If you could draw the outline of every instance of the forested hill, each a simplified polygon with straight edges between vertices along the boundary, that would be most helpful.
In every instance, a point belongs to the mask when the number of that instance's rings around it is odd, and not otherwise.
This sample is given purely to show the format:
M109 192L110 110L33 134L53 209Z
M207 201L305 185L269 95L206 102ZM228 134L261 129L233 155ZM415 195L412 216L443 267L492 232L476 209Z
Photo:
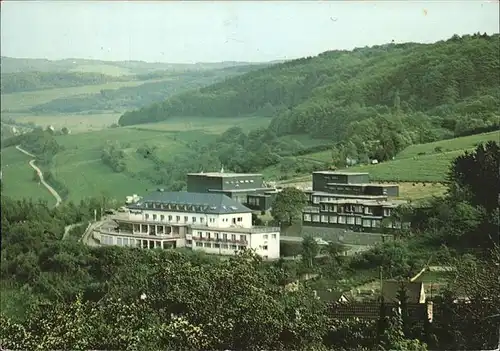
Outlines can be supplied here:
M164 120L172 116L205 116L232 117L251 114L271 115L275 117L270 127L277 134L309 133L314 136L339 141L359 130L361 138L368 134L365 139L380 139L382 131L400 134L405 130L409 134L400 136L408 142L423 142L442 138L447 135L465 133L472 128L488 126L496 121L499 104L497 97L500 91L499 34L491 36L477 34L460 37L455 36L448 40L430 44L390 44L346 51L330 51L319 55L278 64L215 84L198 90L177 95L159 104L137 111L127 112L120 119L120 126Z

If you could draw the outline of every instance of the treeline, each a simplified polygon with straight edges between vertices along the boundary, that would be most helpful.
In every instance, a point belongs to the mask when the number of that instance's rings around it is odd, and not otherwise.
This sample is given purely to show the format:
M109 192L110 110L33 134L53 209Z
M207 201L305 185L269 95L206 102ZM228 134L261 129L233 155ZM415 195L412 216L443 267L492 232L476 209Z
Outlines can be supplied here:
M230 67L224 69L180 72L160 71L138 75L133 79L142 80L163 79L158 82L150 82L132 87L124 87L117 89L103 89L97 94L89 94L78 96L61 98L55 99L43 104L32 107L30 111L46 113L50 112L65 113L74 113L88 111L97 111L110 110L121 111L140 108L160 102L171 96L212 84L233 76L245 73L256 69L261 66L250 66Z
M257 172L269 166L279 164L288 156L292 156L314 151L328 146L322 146L306 147L296 140L286 141L277 137L275 133L265 128L260 128L246 133L239 127L232 127L210 142L201 142L195 141L187 143L186 151L178 153L167 161L162 159L161 151L150 145L143 145L137 149L137 153L154 164L154 169L144 170L134 175L143 179L147 179L157 185L161 185L167 189L175 191L183 189L186 185L185 181L186 173L203 171L218 170L222 167L233 172ZM316 162L314 163L302 163L296 164L292 167L302 167L300 171L309 172L326 168L324 164Z
M338 142L355 138L356 153L386 159L408 144L427 142L462 135L471 129L487 127L497 124L500 103L496 98L500 90L500 65L498 59L499 35L476 35L455 36L448 40L427 45L410 43L404 44L391 44L347 51L326 52L317 56L282 63L221 82L195 91L173 96L161 104L126 113L120 119L120 126L165 120L173 116L217 116L234 117L252 114L271 114L275 117L269 128L278 135L307 133L316 138L323 138Z
M97 73L85 72L21 72L17 73L2 73L0 82L2 94L48 89L57 88L72 87L88 85L95 85L118 81L126 81L131 79L126 77L116 77Z

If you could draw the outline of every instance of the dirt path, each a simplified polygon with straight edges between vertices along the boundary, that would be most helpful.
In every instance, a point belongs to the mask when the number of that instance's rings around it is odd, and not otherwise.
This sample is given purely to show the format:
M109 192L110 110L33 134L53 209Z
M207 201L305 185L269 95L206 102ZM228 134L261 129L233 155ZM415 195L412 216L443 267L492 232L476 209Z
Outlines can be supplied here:
M62 199L55 189L52 188L44 179L42 171L35 165L35 159L29 161L30 166L36 171L41 183L42 183L47 190L55 197L56 201L55 207L57 207L61 204L62 200ZM18 145L16 149L25 154L31 157L36 158L36 156L27 151L23 149Z

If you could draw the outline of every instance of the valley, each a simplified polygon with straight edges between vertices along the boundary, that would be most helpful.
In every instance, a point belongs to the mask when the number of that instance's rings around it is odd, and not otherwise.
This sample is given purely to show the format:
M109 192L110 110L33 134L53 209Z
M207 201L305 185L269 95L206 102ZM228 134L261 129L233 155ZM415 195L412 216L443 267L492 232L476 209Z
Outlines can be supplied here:
M433 44L394 43L356 49L327 51L314 57L267 63L226 62L206 64L170 64L69 59L56 61L2 58L2 126L1 171L2 209L2 293L6 296L0 317L8 332L0 331L0 345L12 335L19 339L8 345L48 345L55 349L72 349L77 341L41 338L60 329L39 332L33 325L50 325L55 320L74 327L75 333L102 327L103 334L94 333L82 349L127 348L132 343L138 349L245 349L266 339L257 349L330 349L366 351L382 345L377 325L388 313L401 323L383 327L398 338L390 349L427 351L427 344L436 347L484 345L473 338L449 338L448 330L458 330L465 335L498 305L494 277L500 253L491 241L497 239L499 130L498 69L499 34L456 36ZM143 333L155 342L143 345L127 337L113 339L116 333L126 335L148 329ZM243 336L247 329L259 335L240 340L226 333L231 327ZM481 307L462 303L471 296L482 301ZM28 337L18 331L24 324L33 331ZM451 325L449 310L461 317ZM436 305L434 322L428 315ZM421 312L406 315L411 308Z

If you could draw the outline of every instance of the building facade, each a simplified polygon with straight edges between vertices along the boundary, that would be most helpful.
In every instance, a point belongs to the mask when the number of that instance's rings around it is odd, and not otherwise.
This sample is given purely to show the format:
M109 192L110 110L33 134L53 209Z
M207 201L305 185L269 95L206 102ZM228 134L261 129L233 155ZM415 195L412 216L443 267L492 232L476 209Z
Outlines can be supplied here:
M389 196L399 196L399 186L390 184L375 184L369 183L369 173L356 173L327 171L313 172L313 185L311 191L306 191L309 203L303 210L303 224L307 226L338 227L354 231L379 232L384 230L399 229L403 227L409 227L409 223L401 223L394 220L393 214L395 208L406 203L406 201L398 200L389 200Z
M226 173L222 169L221 172L195 173L191 173L187 174L187 191L195 193L212 193L223 194L231 198L253 210L265 211L269 210L273 202L278 191L274 188L266 186L262 174Z
M250 248L265 259L275 259L280 257L280 233L279 228L269 227L256 227L252 225L252 211L238 202L221 193L165 192L160 189L136 202L128 205L125 213L115 215L113 219L118 227L110 228L102 228L94 234L94 238L104 245L112 245L129 246L145 248L175 248L184 247L213 254L232 255L237 251Z

